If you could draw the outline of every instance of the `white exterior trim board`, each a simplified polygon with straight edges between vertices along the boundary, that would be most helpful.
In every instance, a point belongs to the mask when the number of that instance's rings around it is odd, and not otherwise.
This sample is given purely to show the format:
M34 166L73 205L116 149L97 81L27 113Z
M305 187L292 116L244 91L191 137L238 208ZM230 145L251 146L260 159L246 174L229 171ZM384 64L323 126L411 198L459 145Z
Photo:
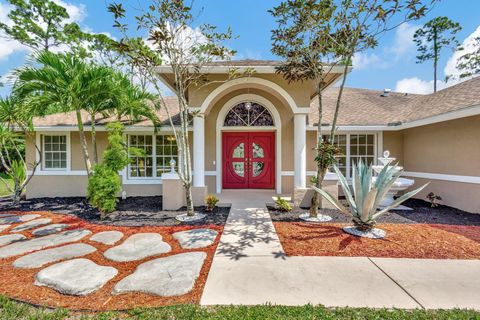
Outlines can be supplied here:
M475 184L480 184L480 176L469 176L459 175L441 174L435 173L415 172L411 172L407 171L402 175L409 177L437 180L456 182Z

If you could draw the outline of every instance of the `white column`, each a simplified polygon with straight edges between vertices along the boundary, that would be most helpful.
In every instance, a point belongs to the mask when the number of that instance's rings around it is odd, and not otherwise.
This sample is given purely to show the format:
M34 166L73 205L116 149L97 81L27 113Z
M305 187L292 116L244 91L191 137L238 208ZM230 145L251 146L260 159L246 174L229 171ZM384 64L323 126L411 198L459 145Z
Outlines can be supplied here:
M205 127L205 121L202 114L201 116L195 116L193 120L193 177L193 187L201 187L205 186Z
M294 188L306 188L306 114L295 114L294 117Z

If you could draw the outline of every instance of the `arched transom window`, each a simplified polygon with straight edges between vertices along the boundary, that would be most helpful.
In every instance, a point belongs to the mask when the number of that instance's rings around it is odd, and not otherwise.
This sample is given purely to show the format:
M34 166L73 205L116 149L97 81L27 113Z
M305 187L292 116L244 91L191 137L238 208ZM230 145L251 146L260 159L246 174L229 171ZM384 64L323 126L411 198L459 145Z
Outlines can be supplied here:
M225 118L224 126L274 126L273 118L269 111L263 106L259 104L252 102L244 102L236 105L228 112Z

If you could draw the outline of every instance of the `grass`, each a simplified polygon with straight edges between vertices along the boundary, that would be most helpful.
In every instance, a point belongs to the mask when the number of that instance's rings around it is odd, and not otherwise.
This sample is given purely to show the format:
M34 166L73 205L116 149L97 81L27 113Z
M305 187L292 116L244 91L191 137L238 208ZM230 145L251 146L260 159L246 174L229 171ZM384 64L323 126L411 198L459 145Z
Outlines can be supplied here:
M326 319L410 319L414 320L433 319L480 319L480 313L468 310L437 310L431 311L419 310L409 311L403 310L369 309L365 308L361 309L350 308L330 309L320 306L309 306L297 307L275 306L270 305L249 307L245 306L228 306L203 308L195 305L184 305L150 309L140 309L122 313L116 312L111 312L92 314L73 314L66 310L49 310L35 307L25 304L16 302L4 296L0 296L0 319L4 320L31 319L52 320L75 319L96 320L131 319L139 320L160 319L179 320L183 319L196 320L220 319L243 320L257 319L268 320L287 319L292 320L309 319L307 320Z
M0 179L0 197L10 195L11 193L2 181ZM2 173L0 173L2 179L6 180L7 183L12 187L13 187L13 180L9 179Z

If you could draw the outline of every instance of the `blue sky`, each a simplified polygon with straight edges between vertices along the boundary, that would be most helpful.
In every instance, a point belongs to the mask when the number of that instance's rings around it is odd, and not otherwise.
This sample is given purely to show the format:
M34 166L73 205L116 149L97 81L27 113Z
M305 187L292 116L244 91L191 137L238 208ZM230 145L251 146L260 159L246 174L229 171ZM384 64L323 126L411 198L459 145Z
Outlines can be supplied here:
M416 28L432 18L438 16L446 16L462 25L463 29L458 36L460 41L471 39L476 35L480 36L480 0L443 0L422 20L403 25L399 28L387 34L381 39L378 47L374 49L356 56L354 62L354 69L349 77L347 86L381 90L385 88L416 93L429 93L433 87L433 76L431 63L420 65L415 63L415 48L411 39ZM270 53L270 30L275 27L274 21L267 11L280 1L276 0L243 0L239 1L213 0L196 0L196 7L204 9L198 21L212 23L223 29L230 26L239 38L228 44L238 51L237 58L266 59L277 59ZM96 32L107 32L115 36L116 32L112 27L112 18L105 9L110 0L55 0L66 5L74 20L80 23L83 28ZM0 40L0 75L5 75L10 70L22 64L28 52L17 44ZM448 50L443 52L439 70L439 76L442 80L445 75L445 68L448 73L455 73L454 67L455 59L459 55ZM5 0L0 0L0 20L4 20L8 11L8 6ZM0 94L4 95L8 92L8 88L2 88ZM134 4L145 3L148 1L129 1ZM446 85L442 81L438 86L442 87Z

